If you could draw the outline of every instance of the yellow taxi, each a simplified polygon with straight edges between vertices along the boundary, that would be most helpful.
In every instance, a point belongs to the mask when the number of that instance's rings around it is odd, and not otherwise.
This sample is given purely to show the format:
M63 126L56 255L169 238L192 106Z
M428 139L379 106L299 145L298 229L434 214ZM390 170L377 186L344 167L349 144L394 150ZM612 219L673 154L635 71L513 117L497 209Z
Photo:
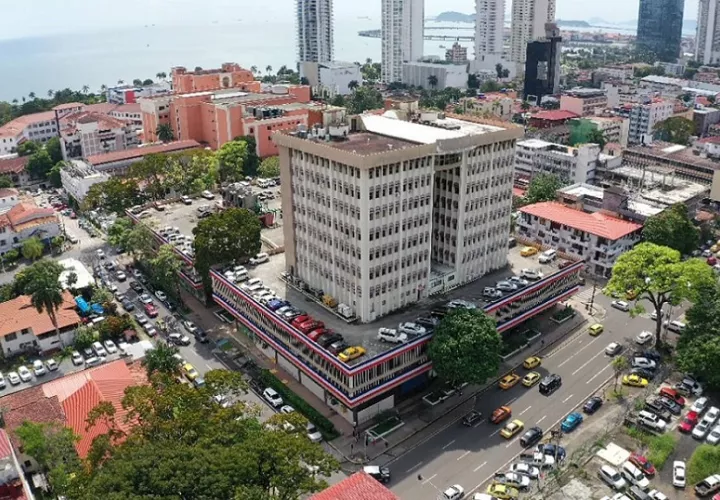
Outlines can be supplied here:
M720 246L717 244L715 244L711 246L710 250L712 253L716 253L716 252L720 251Z
M589 334L592 336L597 336L603 332L604 328L602 324L597 323L592 325L589 328Z
M339 359L344 362L348 362L357 358L364 355L366 351L363 347L359 346L352 346L354 347L349 347L340 353L338 356Z
M503 438L509 439L524 429L524 423L521 421L516 419L507 424L501 431L500 434Z
M193 381L199 377L199 374L195 368L189 363L185 363L182 368L183 371L185 375L189 380Z
M519 491L515 488L511 486L505 484L499 483L493 483L487 487L487 492L491 497L503 500L516 500L519 496Z
M534 247L527 246L522 248L520 254L524 257L529 257L537 254L538 253L538 249Z
M622 379L622 384L635 387L639 387L643 388L648 386L648 380L636 374L624 375Z
M514 386L519 382L521 377L514 373L505 376L501 379L499 383L499 387L504 390L510 389Z
M535 368L541 365L541 358L537 356L533 356L526 358L523 363L523 367L527 369L530 369Z
M526 374L522 381L522 385L526 387L531 387L538 383L541 378L541 375L537 372L532 371Z

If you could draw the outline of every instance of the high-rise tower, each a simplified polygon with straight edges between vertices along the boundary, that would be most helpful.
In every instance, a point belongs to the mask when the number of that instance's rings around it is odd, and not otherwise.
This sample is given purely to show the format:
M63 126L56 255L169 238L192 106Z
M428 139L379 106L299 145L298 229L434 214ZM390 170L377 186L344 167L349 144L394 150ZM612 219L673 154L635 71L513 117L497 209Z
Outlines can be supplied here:
M684 0L640 0L636 44L637 48L651 53L658 61L674 62L679 58L681 45L683 16L684 10Z
M699 4L698 15L696 41L695 59L702 64L717 64L720 60L720 6L718 0L700 0Z
M329 62L333 60L333 40L334 36L333 23L333 0L296 0L296 7L298 54L298 62Z
M424 0L382 0L382 57L381 78L383 82L389 83L402 81L402 62L415 61L421 58L423 54L424 32Z
M503 53L503 40L505 5L505 0L476 0L475 57L478 60L486 56L494 56L501 57Z
M511 45L510 60L517 63L524 63L526 58L527 43L537 40L545 40L545 23L551 23L555 21L555 12L556 4L555 0L513 0L512 5L511 34Z

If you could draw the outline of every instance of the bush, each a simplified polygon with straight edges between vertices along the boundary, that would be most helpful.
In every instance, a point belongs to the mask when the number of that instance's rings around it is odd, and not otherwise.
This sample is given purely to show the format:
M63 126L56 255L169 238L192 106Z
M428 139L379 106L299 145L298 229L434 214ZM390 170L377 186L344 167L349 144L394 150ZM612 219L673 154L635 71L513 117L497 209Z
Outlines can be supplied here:
M707 477L713 474L717 474L720 469L720 448L707 444L702 444L696 448L689 460L687 466L687 482L690 484L695 484L703 480Z
M513 333L506 337L502 337L501 356L504 356L520 348L525 346L528 342L528 331L523 332Z
M290 405L307 418L310 422L314 423L323 435L326 440L332 440L339 436L339 433L330 420L328 419L303 399L287 387L284 383L268 370L261 370L259 379L261 383L266 386L275 389L282 397L284 402Z
M649 461L654 464L656 468L661 469L672 453L677 443L677 435L671 434L653 435L639 429L628 429L627 434L638 440L649 449L646 456ZM720 462L717 464L720 466Z

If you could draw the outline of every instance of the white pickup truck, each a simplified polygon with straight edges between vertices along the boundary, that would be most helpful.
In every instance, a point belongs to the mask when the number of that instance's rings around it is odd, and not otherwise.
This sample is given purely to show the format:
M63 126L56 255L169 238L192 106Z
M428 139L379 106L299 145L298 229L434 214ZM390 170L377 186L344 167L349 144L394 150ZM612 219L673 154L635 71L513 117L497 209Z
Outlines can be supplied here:
M552 455L548 455L538 452L533 453L525 453L520 455L520 460L525 463L531 465L543 468L550 468L554 467L555 463L555 459Z

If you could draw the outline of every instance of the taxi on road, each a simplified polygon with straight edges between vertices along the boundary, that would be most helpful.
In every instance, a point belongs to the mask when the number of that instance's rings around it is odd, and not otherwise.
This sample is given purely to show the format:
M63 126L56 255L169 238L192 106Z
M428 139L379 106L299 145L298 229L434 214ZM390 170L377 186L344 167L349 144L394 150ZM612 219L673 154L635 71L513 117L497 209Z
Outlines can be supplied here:
M604 329L603 325L599 323L595 323L589 327L589 334L592 336L597 336L602 333Z
M541 365L541 358L537 356L533 356L525 359L523 363L523 367L527 369L532 369L537 367Z
M523 430L524 426L523 422L517 419L507 424L501 431L500 435L508 440L518 433Z
M199 374L193 366L193 365L189 363L185 363L182 368L183 371L186 377L191 381L193 381L199 377Z
M514 386L520 381L521 377L514 373L512 373L505 376L501 379L499 383L499 387L504 390L508 390Z
M537 372L532 371L526 374L522 381L522 385L526 387L531 387L538 383L541 378L541 375Z
M622 384L635 387L639 387L643 388L648 386L649 382L648 380L636 374L631 374L623 376L622 380Z
M523 247L520 253L522 257L527 257L535 255L538 253L538 249L534 247L526 246L527 247Z

